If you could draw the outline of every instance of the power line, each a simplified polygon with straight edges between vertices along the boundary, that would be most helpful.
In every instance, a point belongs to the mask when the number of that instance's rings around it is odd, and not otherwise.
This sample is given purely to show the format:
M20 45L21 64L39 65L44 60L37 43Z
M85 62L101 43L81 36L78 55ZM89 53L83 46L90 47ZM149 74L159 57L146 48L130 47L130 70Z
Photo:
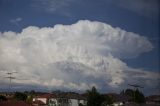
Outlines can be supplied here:
M135 89L138 88L145 88L141 86L136 84L127 84L130 86L134 87Z
M9 79L9 86L8 90L11 91L11 87L12 85L11 84L13 79L15 79L17 78L13 76L14 73L18 73L16 72L8 72L6 73L8 76L4 78L7 78Z

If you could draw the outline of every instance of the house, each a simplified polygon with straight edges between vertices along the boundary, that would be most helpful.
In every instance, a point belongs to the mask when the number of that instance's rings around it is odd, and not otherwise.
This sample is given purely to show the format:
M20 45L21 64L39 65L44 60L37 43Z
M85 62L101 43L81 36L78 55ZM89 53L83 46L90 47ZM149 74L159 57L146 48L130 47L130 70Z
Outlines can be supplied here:
M32 102L32 105L35 106L45 106L46 104L40 100L36 100Z
M123 106L125 104L122 102L117 102L113 103L113 106Z
M79 99L79 104L85 105L86 106L87 104L87 98L84 96L83 95L79 95L78 101Z
M15 101L11 100L13 101L10 100L8 101L6 101L0 102L0 106L32 106L23 101Z
M160 105L160 95L153 95L146 97L146 104L151 105Z
M39 95L34 98L33 99L33 105L36 106L79 106L79 104L87 105L85 104L87 104L87 100L82 96L76 93L60 93L58 94L47 94Z
M15 93L13 92L0 92L0 95L4 96L8 99L12 99L14 97Z
M49 101L48 105L51 106L70 106L71 102L68 98L64 97L58 97L58 96L55 98L50 98Z
M50 98L54 98L54 96L55 95L51 94L45 93L47 94L43 94L37 95L37 96L33 98L33 100L32 104L35 106L47 106Z
M55 98L53 98L49 99L49 102L50 106L79 106L79 104L81 104L86 105L87 103L87 102L86 98L76 93L70 92L66 93L63 93L57 94ZM50 105L53 104L54 103L54 105Z
M86 105L87 103L87 99L83 96L77 93L72 92L68 92L66 95L66 96L70 101L70 106L79 106L79 104L81 104Z

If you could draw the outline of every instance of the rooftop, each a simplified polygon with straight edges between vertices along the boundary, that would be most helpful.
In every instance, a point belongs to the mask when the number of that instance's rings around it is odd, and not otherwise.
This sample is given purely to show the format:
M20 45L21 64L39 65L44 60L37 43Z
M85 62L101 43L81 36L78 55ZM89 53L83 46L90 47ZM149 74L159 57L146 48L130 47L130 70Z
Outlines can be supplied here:
M4 102L0 102L0 106L32 106L28 104L23 101L2 101Z

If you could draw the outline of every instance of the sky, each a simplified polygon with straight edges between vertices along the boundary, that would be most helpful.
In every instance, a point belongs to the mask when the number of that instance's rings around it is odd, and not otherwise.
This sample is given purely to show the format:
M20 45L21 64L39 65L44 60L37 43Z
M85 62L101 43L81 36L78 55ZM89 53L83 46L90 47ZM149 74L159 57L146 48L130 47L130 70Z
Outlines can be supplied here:
M59 90L63 90L84 91L94 86L101 92L118 92L123 89L129 88L128 84L137 84L143 86L143 92L146 94L160 94L159 88L160 73L159 41L160 30L159 21L159 0L0 0L0 85L1 83L0 90L3 91L8 90L9 80L5 77L7 72L17 72L12 75L17 78L12 80L12 90L32 90L32 89L44 91Z

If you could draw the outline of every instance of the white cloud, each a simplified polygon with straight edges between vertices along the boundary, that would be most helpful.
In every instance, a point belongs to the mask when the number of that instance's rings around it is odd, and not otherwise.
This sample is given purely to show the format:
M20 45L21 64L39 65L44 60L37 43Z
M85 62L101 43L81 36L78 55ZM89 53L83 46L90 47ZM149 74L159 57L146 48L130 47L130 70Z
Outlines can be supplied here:
M120 7L127 10L135 13L141 16L144 16L153 19L158 19L159 17L159 0L101 0L103 1L98 1L97 3L99 2L109 4L107 3L112 3L112 4ZM72 14L69 11L69 7L73 5L74 3L79 2L83 2L83 3L86 1L82 0L77 1L75 0L33 0L32 7L36 9L41 11L45 11L49 13L58 13L66 16L70 16ZM95 1L89 0L90 5L92 5L93 2L97 2ZM99 8L98 6L97 8Z
M159 0L106 0L121 7L128 10L136 13L143 16L151 18L155 18L158 19L159 15Z
M71 25L56 25L53 27L48 27L40 28L33 26L28 27L24 29L21 33L9 32L0 33L0 70L5 72L6 71L18 71L17 77L27 78L29 80L15 80L14 83L33 84L40 86L47 87L73 89L84 90L89 88L94 85L100 89L117 88L116 82L119 85L125 85L128 83L138 83L146 85L150 87L156 86L159 74L152 72L147 72L142 70L130 68L127 64L120 60L120 58L132 58L140 55L153 49L152 45L147 38L134 33L125 31L119 28L114 28L109 25L108 24L94 21L83 20ZM1 78L0 82L3 83L7 81ZM149 82L155 82L153 83L147 83ZM134 76L131 78L130 76Z
M19 22L22 21L22 18L19 17L15 19L11 19L10 22L16 25L19 25Z
M70 16L71 15L68 11L67 13L67 9L74 0L33 0L33 2L31 6L36 9L41 11L45 11L49 13L55 13L55 12L66 16Z
M18 17L18 18L10 20L10 22L14 22L13 23L17 22L22 21L22 18Z

